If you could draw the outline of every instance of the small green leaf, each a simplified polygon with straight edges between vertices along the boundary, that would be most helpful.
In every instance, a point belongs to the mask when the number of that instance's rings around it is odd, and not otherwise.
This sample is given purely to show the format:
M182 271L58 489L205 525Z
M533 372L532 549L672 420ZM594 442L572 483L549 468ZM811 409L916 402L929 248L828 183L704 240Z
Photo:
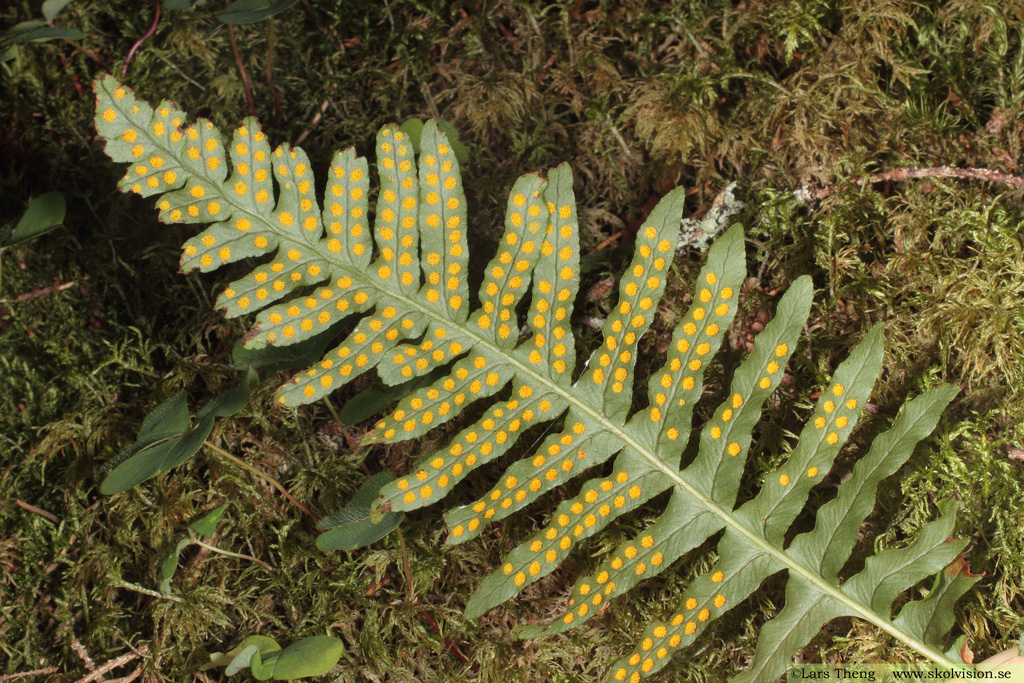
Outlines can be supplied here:
M48 25L44 20L29 20L27 21L21 22L12 27L7 33L8 35L12 35L25 32L37 28Z
M386 411L386 409L412 392L422 387L428 386L445 373L441 370L436 370L426 375L395 386L365 390L347 401L338 412L338 416L342 423L349 425L354 425Z
M370 544L382 538L393 530L403 519L404 513L385 512L380 515L380 520L375 522L371 513L371 506L378 496L380 489L395 478L391 472L381 472L367 479L360 487L348 507L325 518L318 524L318 528L328 529L317 538L317 546L323 550L343 549L347 550Z
M161 577L165 580L170 579L174 574L178 565L179 556L176 550L168 554L161 563Z
M49 192L34 198L10 235L0 242L0 246L6 246L27 240L46 233L62 225L66 214L66 201L62 192Z
M0 50L4 50L10 46L32 42L42 42L60 39L69 39L76 40L84 37L81 31L77 29L60 27L41 26L41 27L31 29L10 34L0 41Z
M259 681L269 680L273 675L273 671L276 665L277 660L280 656L279 652L273 653L267 657L267 661L265 662L260 652L256 652L251 655L249 663L251 672L254 678Z
M101 471L109 471L129 459L142 450L156 446L178 436L188 430L190 426L190 420L184 390L176 394L153 410L147 415L140 430L136 441L125 448L114 457L104 463L101 467Z
M104 464L104 470L113 469L101 485L101 492L108 495L126 490L185 461L197 452L211 431L216 417L225 417L237 413L248 403L251 390L259 381L259 374L250 365L242 382L209 402L197 413L195 426L191 422L184 390L153 410L146 418L135 442L124 449L114 458Z
M247 368L246 375L242 382L208 402L197 414L197 419L201 419L209 415L215 417L226 417L236 414L248 404L252 390L260 381L259 375L251 366Z
M159 587L160 592L166 595L171 594L171 588L170 583L178 566L181 552L190 544L190 539L184 538L179 541L175 547L164 559L161 563L161 581Z
M289 680L322 675L331 670L339 661L344 651L344 644L340 639L330 636L313 636L296 641L280 652L273 664L273 679L278 680ZM265 663L271 662L269 657Z
M139 433L139 440L159 434L179 434L189 429L190 424L185 391L180 391L150 412L145 419Z
M71 0L46 0L42 6L42 10L43 15L47 21L51 21L69 4Z
M237 24L257 22L275 15L295 4L299 0L237 0L216 17L222 22L228 24Z
M443 119L437 119L438 128L445 134L452 146L453 152L457 160L462 164L468 163L469 159L469 149L464 144L460 142L458 132L452 124Z
M406 384L378 389L370 389L362 392L347 401L338 412L338 416L342 423L349 425L355 425L383 412L395 402L408 394L413 384L419 385L419 380L413 380Z
M231 664L232 658L220 652L209 653L210 661L199 667L199 671L204 671L218 667L225 667Z
M259 635L253 635L245 638L240 644L230 651L224 654L217 653L211 654L211 660L216 663L228 659L227 667L224 673L230 677L242 669L249 667L252 657L258 653L269 654L279 651L281 646L272 638Z
M395 479L394 474L384 471L371 476L362 484L352 499L348 507L321 520L317 525L317 529L328 529L347 522L351 518L349 513L368 510L376 499L382 486Z
M183 390L152 411L145 419L136 441L124 449L116 456L104 464L102 470L112 470L101 485L101 492L108 495L123 491L182 462L195 453L212 430L213 416L204 416L192 427Z
M336 328L332 327L304 341L288 346L270 346L254 349L245 348L243 339L238 340L232 350L232 361L237 366L249 366L262 372L264 376L283 370L307 366L321 359L326 348L337 333Z
M247 637L237 646L236 650L240 652L242 648L252 645L256 645L261 653L268 654L281 650L281 646L271 637L259 635L253 635Z
M205 516L189 525L189 529L206 538L212 537L216 530L216 526L220 518L228 507L228 503L224 503L213 510Z
M225 675L232 676L239 671L250 666L253 657L259 654L259 647L255 645L248 645L242 649L238 655L229 663L225 670Z
M139 451L112 470L101 485L101 492L108 495L124 491L179 464L196 453L212 430L213 424L213 416L206 416L189 431L160 442L153 446Z

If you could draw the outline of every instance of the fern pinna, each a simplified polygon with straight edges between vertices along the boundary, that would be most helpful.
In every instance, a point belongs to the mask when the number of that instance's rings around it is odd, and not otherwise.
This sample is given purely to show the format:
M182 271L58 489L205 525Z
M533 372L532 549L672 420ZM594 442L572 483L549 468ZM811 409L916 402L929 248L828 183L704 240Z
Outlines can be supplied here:
M870 556L858 573L839 579L882 479L894 473L931 429L957 390L939 386L910 401L888 431L878 437L830 502L818 509L814 528L785 541L812 488L825 478L870 395L883 359L883 330L877 325L835 372L787 461L765 480L759 494L737 507L737 491L761 408L778 385L810 311L813 285L806 275L795 281L733 378L728 396L700 431L694 458L681 467L706 369L734 317L745 271L743 229L733 226L709 250L691 306L674 330L665 362L648 380L646 407L631 414L636 354L663 294L679 231L684 195L680 188L663 198L638 230L634 257L619 286L619 301L603 325L602 342L578 373L571 319L579 284L579 232L569 166L519 178L508 199L503 236L474 302L467 287L467 214L459 164L446 137L432 121L423 130L417 159L409 136L393 124L382 127L375 142L380 186L371 228L367 161L350 149L334 155L320 203L305 152L283 145L272 150L257 121L249 118L226 140L209 121L189 124L170 101L151 107L110 76L97 79L97 128L112 159L132 164L120 188L154 196L163 222L213 223L183 246L182 269L208 271L244 258L255 258L254 271L229 285L216 300L228 317L257 313L247 347L295 344L353 315L359 319L334 349L279 390L277 400L288 407L312 402L374 368L386 384L397 384L440 370L444 376L406 396L376 427L369 440L390 443L412 439L454 418L473 402L504 392L476 422L380 491L372 519L438 502L475 469L507 453L527 428L549 421L557 425L535 451L511 464L487 495L448 514L449 543L463 543L555 487L581 477L578 495L559 504L546 528L513 550L467 602L466 615L474 619L553 571L579 543L667 489L672 492L661 518L576 582L563 615L550 624L523 626L517 635L536 636L576 627L596 615L604 604L719 533L717 565L692 583L684 601L644 630L633 652L610 667L609 681L636 681L664 666L672 653L693 642L713 620L745 600L769 575L788 572L786 606L763 628L751 666L739 678L771 681L827 621L846 615L866 619L927 659L949 668L965 666L955 647L947 651L942 643L952 625L951 606L972 584L966 576L944 574L966 543L950 540L956 512L947 504L911 545ZM932 590L893 613L896 597L935 573ZM516 308L529 295L524 328Z

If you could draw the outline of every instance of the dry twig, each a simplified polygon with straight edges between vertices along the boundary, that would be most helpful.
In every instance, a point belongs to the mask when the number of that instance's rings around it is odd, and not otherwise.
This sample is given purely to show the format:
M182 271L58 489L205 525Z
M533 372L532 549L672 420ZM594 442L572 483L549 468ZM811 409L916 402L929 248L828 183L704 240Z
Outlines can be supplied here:
M23 509L43 517L48 520L54 523L59 523L59 518L52 514L42 509L27 503L17 498L16 504Z
M33 676L51 674L59 671L58 667L54 666L24 672L0 675L0 682Z
M144 645L138 649L138 652L130 652L108 661L90 673L76 681L76 683L90 683L93 681L101 680L103 675L110 671L138 658L143 655L148 651L148 646ZM127 683L137 677L141 671L141 667L125 678L121 679L122 683Z
M82 659L84 665L88 671L94 671L96 667L85 648L77 638L73 634L71 637L72 644L72 648L77 655Z
M0 303L21 302L32 300L44 296L54 293L64 291L78 284L78 280L65 283L57 284L33 290L29 292L18 295L15 299L0 299ZM88 276L84 276L82 279L88 279Z
M888 181L902 182L915 179L928 178L955 178L972 179L1005 184L1024 189L1024 178L998 172L987 169L967 168L957 168L948 166L926 167L903 167L875 174L866 179L853 179L848 182L858 186ZM813 200L821 200L839 191L841 183L820 188L809 193L809 198Z

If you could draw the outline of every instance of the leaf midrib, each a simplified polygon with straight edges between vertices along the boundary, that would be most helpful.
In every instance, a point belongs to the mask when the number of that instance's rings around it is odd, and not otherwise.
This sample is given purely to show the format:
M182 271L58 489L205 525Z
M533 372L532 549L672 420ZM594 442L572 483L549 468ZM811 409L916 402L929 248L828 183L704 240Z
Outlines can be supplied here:
M582 411L638 453L654 467L697 500L750 542L775 558L791 571L795 572L822 592L831 597L935 663L948 668L964 668L924 643L902 632L887 620L881 618L872 610L842 593L838 588L793 559L785 552L745 527L727 510L705 495L675 470L665 465L657 455L643 446L592 406L575 398L574 394L528 367L509 351L502 349L465 326L458 325L459 329L489 351L504 356L506 362L514 366L517 374L525 375L566 400L570 406ZM434 320L449 326L451 321L422 306L415 300L370 284L381 293L408 305Z
M566 400L569 404L587 415L634 450L651 465L696 499L730 528L764 553L772 556L786 568L868 621L933 662L949 669L969 668L949 659L942 653L902 631L867 607L847 596L836 586L826 581L816 573L793 560L786 552L747 528L729 511L704 494L675 470L664 464L657 455L632 438L618 425L610 421L602 412L577 399L573 393L533 370L517 359L512 351L500 348L490 340L482 337L468 326L445 317L400 293L386 289L369 279L368 284L380 294L403 303L430 319L443 325L455 327L475 340L474 344L500 356L515 368L516 374L527 377ZM238 204L222 191L230 176L221 181L213 180L205 172L201 175L216 188L224 201L236 209L257 218L282 239L291 241L318 254L321 259L337 267L354 279L366 281L364 270L350 270L349 264L337 262L323 244L323 234L313 243L300 242L291 235L281 235L266 217Z

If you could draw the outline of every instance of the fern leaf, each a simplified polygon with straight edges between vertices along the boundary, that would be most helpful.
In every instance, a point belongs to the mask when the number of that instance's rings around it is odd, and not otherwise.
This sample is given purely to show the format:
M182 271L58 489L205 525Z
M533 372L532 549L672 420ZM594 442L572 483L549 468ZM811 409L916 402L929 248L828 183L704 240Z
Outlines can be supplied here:
M926 597L922 599L909 602L900 611L894 620L894 625L899 629L922 641L938 642L953 625L953 607L958 599L968 591L982 576L970 574L962 558L958 558L943 571L938 573Z
M241 259L257 259L251 272L225 289L216 302L227 316L256 315L245 347L286 346L330 331L347 316L357 318L338 345L280 389L276 400L290 407L314 401L372 369L390 386L435 373L378 422L368 441L388 444L413 439L454 418L473 402L491 399L478 420L382 489L371 510L365 500L333 521L358 524L358 538L379 539L386 514L416 509L442 499L470 472L508 453L529 426L556 422L539 446L509 466L484 497L449 512L449 543L462 543L556 487L582 480L578 493L558 505L545 528L513 550L467 602L466 616L477 617L556 569L580 542L664 491L671 491L662 517L609 554L593 573L576 581L565 612L551 623L517 628L521 637L561 632L595 617L604 603L670 566L683 555L718 534L718 563L689 586L685 600L664 620L648 625L632 653L610 669L609 680L634 682L663 667L670 657L776 573L787 572L786 606L764 627L747 679L771 680L824 623L841 615L863 618L945 668L964 666L942 641L953 624L948 611L972 583L967 574L942 572L962 552L963 542L947 542L956 518L948 504L910 545L868 558L860 572L842 579L860 526L874 505L878 484L904 464L917 443L931 432L956 389L940 386L910 401L889 431L879 436L832 501L818 509L813 531L790 529L844 446L882 368L883 328L877 325L837 369L784 465L767 477L757 495L737 507L737 494L756 424L800 338L814 294L810 277L797 278L732 379L727 397L699 431L694 459L681 466L705 372L735 315L745 270L742 227L734 226L712 245L698 280L693 302L674 330L665 362L648 380L646 407L632 413L638 345L659 307L678 237L685 193L679 188L662 199L639 228L633 259L620 283L618 301L602 329L602 341L581 370L569 320L579 285L579 228L569 166L520 177L510 192L499 251L487 265L475 299L468 292L467 206L455 149L434 121L423 126L418 160L410 136L393 124L383 127L376 138L379 191L370 230L369 165L351 149L334 155L321 203L307 158L300 149L270 146L255 120L247 119L227 145L207 120L186 127L183 114L166 101L152 109L110 76L97 79L97 127L113 160L133 164L120 187L158 199L161 221L213 224L185 243L181 269L207 271ZM938 571L931 592L891 615L897 596ZM606 476L585 475L609 460Z
M712 491L716 501L733 504L753 430L762 406L781 378L781 368L793 349L809 310L811 293L809 278L796 282L780 303L778 314L759 336L754 352L736 372L728 397L702 431L698 456L682 475L691 475L705 502ZM605 600L629 590L642 579L658 574L685 552L695 547L724 526L724 522L710 511L704 501L677 491L671 497L666 514L654 525L636 538L621 544L599 568L596 574L580 579L574 588L568 611L558 620L543 628L524 628L518 632L525 637L560 631L589 618ZM730 244L720 239L709 252L709 264ZM688 316L681 331L693 330ZM663 485L654 490L655 495L672 483L666 479ZM713 271L706 268L702 275L704 282ZM743 273L736 273L737 282Z

